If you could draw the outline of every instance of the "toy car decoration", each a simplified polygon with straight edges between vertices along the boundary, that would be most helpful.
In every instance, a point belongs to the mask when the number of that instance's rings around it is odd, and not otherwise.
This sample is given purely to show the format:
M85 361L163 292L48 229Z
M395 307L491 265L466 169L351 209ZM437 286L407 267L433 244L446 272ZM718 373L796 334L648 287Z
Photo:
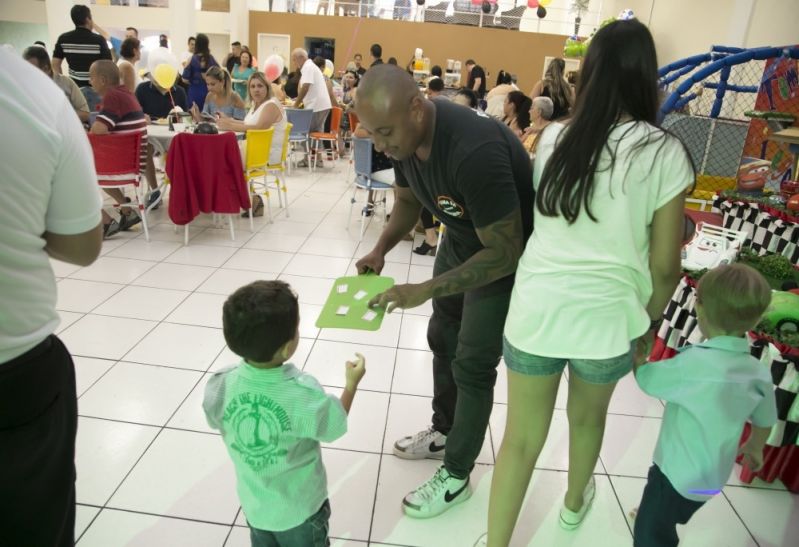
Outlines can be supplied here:
M701 222L697 226L693 237L682 249L682 267L687 270L694 270L711 269L724 264L729 264L735 261L747 237L747 232L732 230Z

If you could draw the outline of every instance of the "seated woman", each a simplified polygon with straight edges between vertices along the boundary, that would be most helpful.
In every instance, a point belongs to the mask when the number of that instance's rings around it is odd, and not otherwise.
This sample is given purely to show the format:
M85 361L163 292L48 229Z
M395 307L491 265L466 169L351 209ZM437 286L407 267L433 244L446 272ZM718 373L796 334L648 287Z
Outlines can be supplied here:
M508 93L503 107L504 115L503 121L519 138L530 125L530 110L532 103L531 99L519 91L513 91Z
M237 120L222 114L217 124L220 130L244 132L251 130L262 130L274 128L270 150L269 163L273 165L280 163L282 158L282 150L287 120L283 106L274 94L272 87L262 72L254 72L248 80L248 89L251 108L242 121ZM264 207L261 197L256 195L256 200L253 204L253 216L262 216ZM246 157L246 139L242 144L243 157Z
M244 100L246 100L248 91L247 88L247 83L250 77L256 70L252 64L252 54L248 51L242 51L239 58L239 62L234 65L231 75L234 82L234 88L237 94Z
M204 119L215 119L221 115L239 120L244 119L246 112L243 100L233 91L231 78L225 69L215 66L208 69L205 75L208 91L201 113L195 104L191 107L191 113L196 123Z
M132 37L124 39L120 47L120 59L116 62L120 72L121 83L127 87L130 92L134 93L139 84L143 82L136 68L136 64L141 58L141 45L139 39Z
M530 125L521 136L522 141L526 150L530 153L531 157L534 157L536 148L540 135L546 127L550 124L554 109L553 101L548 97L536 97L532 102L529 114L531 121Z

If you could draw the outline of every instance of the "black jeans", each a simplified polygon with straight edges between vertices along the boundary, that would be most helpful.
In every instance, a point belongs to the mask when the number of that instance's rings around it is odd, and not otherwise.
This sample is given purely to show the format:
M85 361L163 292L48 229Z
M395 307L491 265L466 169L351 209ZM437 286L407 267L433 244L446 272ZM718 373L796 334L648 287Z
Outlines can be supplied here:
M28 352L0 366L0 545L11 547L24 546L65 547L74 545L75 508L75 443L77 428L77 402L74 364L64 344L54 334Z
M468 476L482 447L493 405L493 390L496 379L496 368L502 353L502 336L512 288L512 278L506 278L480 288L460 294L433 299L433 313L430 319L427 333L429 346L433 352L434 395L433 402L433 428L447 436L444 464L449 473L460 478ZM445 237L439 247L434 268L434 277L461 265L469 256L461 255L458 242L452 237Z
M250 527L251 547L327 547L331 544L328 537L329 529L329 520L331 513L329 500L325 500L318 512L296 527L282 532L271 532Z
M696 511L703 506L705 502L689 500L678 493L657 465L653 464L650 468L647 481L635 521L634 532L634 547L674 547L678 545L679 540L676 530L676 524L686 524Z

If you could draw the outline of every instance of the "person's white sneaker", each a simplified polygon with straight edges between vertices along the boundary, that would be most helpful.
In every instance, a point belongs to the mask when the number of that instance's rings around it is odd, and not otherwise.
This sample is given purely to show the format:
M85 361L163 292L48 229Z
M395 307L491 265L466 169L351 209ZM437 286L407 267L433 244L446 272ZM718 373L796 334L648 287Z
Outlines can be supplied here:
M595 496L595 480L592 475L583 493L583 503L579 511L575 512L568 509L564 504L560 511L560 516L559 520L561 528L568 530L573 530L580 526L592 504Z
M395 442L393 449L393 453L398 457L405 459L417 459L432 458L443 459L445 451L446 436L430 427L426 430L419 432L412 436L405 437Z
M437 516L452 507L469 499L471 495L471 491L468 477L464 479L458 479L450 474L442 465L437 471L434 476L414 491L408 494L403 501L403 508L406 515L415 518L429 518Z

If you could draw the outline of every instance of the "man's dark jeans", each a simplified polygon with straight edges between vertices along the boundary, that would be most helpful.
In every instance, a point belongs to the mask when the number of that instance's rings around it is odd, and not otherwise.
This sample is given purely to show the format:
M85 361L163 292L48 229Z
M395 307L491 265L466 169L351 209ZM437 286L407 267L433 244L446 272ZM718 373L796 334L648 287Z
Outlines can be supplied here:
M496 379L496 368L502 353L502 336L512 288L512 278L504 278L481 288L433 300L433 311L428 328L428 343L434 354L433 365L434 381L433 426L436 431L447 435L444 464L449 473L460 478L468 476L482 447L493 405L493 391ZM453 237L446 237L439 246L434 269L434 276L438 276L462 264L470 257Z

